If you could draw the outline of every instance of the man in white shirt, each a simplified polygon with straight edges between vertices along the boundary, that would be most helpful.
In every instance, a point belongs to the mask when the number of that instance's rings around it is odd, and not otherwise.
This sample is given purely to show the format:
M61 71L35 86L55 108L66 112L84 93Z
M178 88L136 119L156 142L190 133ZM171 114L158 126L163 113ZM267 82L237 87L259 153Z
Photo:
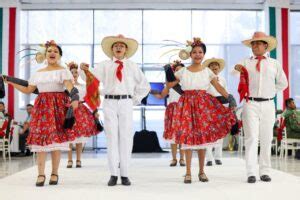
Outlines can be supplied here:
M207 147L206 152L206 166L212 166L213 164L213 159L217 165L222 165L222 161L221 160L222 156L223 140L224 139L220 139L214 144L216 145ZM225 66L225 62L223 59L217 58L212 58L204 61L203 66L210 68L217 77L217 79L221 86L226 90L227 90L226 81L224 77L220 76L221 71L223 70ZM209 88L208 88L207 92L213 96L218 97L222 96L211 84ZM213 153L213 147L214 149L214 156ZM227 104L229 103L225 103L223 104Z
M143 73L136 63L128 60L137 51L138 45L137 41L133 39L127 38L121 35L116 36L110 36L103 39L101 44L104 52L111 60L107 60L102 62L91 71L99 81L103 83L104 89L102 91L105 98L103 103L104 121L104 129L107 139L107 143L108 159L111 176L107 186L116 186L120 167L121 181L123 185L131 185L128 175L129 163L131 156L133 141L133 105L137 105L141 103L142 99L150 92L150 86ZM81 63L81 69L87 69L87 64ZM81 72L81 75L84 79L84 75Z
M270 182L269 170L271 166L271 162L270 158L271 154L271 144L273 136L273 128L275 121L275 109L274 98L277 92L283 91L288 85L287 79L281 65L278 61L267 56L266 53L277 47L277 43L276 38L269 36L262 32L255 32L252 38L248 40L244 40L243 44L251 48L253 53L253 56L244 60L235 66L235 70L242 72L243 66L248 72L249 84L247 85L249 93L247 99L249 100L244 102L242 118L245 136L245 144L246 152L245 150L246 167L248 179L248 183L256 183L255 168L257 163L258 147L258 139L260 144L259 173L261 181Z

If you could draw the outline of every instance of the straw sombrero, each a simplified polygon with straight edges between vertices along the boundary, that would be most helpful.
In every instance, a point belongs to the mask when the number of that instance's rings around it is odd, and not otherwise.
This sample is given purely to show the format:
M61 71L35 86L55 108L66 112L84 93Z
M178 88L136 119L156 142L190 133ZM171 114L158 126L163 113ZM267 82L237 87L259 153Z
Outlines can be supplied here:
M224 59L216 58L210 58L212 59L208 59L203 62L203 66L206 67L208 67L211 63L215 62L219 64L220 68L220 72L221 71L223 70L225 66L225 62Z
M277 42L276 38L272 37L274 36L269 36L267 35L263 32L255 32L252 37L251 39L246 40L242 41L243 44L251 48L251 43L254 41L265 41L268 45L267 51L270 51L277 47Z
M138 42L134 39L128 38L126 38L122 35L120 34L116 36L110 36L103 38L101 44L103 52L110 58L114 57L113 56L112 45L117 42L125 43L127 46L126 57L129 58L134 55L137 50L138 46Z

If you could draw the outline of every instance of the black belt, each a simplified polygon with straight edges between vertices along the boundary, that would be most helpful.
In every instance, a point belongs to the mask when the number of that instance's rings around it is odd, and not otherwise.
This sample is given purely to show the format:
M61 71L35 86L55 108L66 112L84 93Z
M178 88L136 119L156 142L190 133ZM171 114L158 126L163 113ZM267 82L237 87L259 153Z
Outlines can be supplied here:
M114 99L118 100L123 99L130 99L133 97L130 95L105 95L105 99Z
M266 101L274 100L274 96L273 98L261 98L253 97L249 97L249 100L255 101L259 102Z

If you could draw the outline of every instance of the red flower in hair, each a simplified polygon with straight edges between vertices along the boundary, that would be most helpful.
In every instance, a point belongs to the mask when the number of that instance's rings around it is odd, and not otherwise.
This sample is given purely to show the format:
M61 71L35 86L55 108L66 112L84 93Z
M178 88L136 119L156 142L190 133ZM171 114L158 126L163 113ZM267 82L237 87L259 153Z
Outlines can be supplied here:
M199 37L195 37L194 36L193 41L191 44L192 47L198 46L202 44L203 43Z
M68 63L67 65L69 68L69 70L76 69L77 71L78 67L78 63L77 65L76 63L72 61L73 62Z
M57 46L56 42L53 40L49 40L51 41L47 41L45 45L46 49L47 48L51 46Z

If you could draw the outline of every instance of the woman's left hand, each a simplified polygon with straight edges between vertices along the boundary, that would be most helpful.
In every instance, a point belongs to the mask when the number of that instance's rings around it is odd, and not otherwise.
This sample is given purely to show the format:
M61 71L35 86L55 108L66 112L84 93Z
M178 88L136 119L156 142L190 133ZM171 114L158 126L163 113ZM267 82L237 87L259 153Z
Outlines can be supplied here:
M100 116L98 112L95 112L94 115L94 116L97 120Z
M7 77L2 75L1 76L3 79L4 83L9 84L8 80L7 82Z
M71 105L73 109L74 110L78 108L79 102L80 101L73 101L71 104Z

